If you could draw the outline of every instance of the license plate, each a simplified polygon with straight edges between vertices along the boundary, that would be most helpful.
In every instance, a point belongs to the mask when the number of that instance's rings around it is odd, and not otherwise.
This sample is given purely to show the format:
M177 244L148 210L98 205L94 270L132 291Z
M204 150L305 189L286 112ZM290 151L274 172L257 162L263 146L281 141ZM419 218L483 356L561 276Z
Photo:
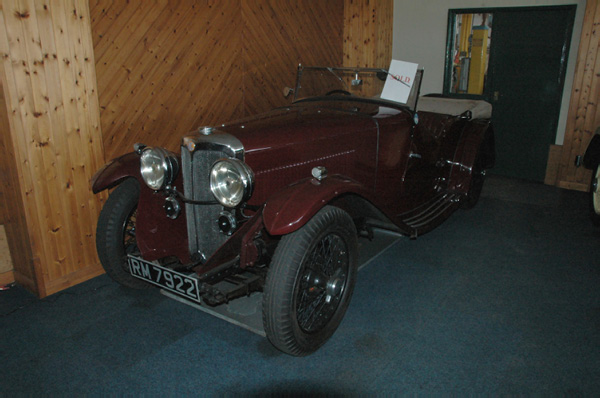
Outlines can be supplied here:
M198 302L201 302L200 291L198 284L198 280L189 276L158 265L144 260L140 258L128 255L128 263L130 272L133 276L159 286L172 292Z

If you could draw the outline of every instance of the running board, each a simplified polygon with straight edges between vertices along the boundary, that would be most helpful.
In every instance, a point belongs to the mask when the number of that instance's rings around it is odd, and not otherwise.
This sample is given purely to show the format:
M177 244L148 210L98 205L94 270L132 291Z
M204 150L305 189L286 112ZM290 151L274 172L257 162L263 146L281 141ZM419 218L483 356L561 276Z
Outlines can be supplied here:
M409 212L402 214L399 218L406 224L412 228L415 232L415 236L431 230L445 220L455 209L458 205L461 195L456 193L451 193L443 192L424 204Z

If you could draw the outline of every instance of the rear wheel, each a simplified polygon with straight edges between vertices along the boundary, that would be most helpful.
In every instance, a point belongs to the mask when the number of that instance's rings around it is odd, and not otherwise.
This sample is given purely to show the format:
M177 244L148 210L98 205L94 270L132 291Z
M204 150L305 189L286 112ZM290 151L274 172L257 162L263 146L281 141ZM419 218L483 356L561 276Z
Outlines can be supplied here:
M327 206L318 212L308 223L298 230L282 238L274 254L266 280L263 299L263 323L268 338L275 347L288 354L300 356L312 353L325 343L335 331L341 322L349 304L356 280L357 266L357 235L355 226L350 216L338 208Z
M468 193L465 199L462 201L461 206L464 209L470 209L474 208L480 198L486 175L486 171L483 167L483 163L481 153L480 153L477 158L473 167L470 185Z
M486 175L486 167L489 167L486 157L486 155L491 150L493 154L493 136L488 130L479 148L479 149L473 165L470 186L466 196L461 203L461 208L466 209L471 209L475 207L481 195Z
M133 288L143 288L151 286L132 276L129 271L127 261L127 254L139 254L135 234L135 223L140 190L138 181L132 178L124 181L112 192L102 209L98 220L96 241L97 251L102 265L108 275L117 282L125 286Z
M597 165L593 172L592 177L590 189L590 214L592 221L596 226L600 226L600 165Z

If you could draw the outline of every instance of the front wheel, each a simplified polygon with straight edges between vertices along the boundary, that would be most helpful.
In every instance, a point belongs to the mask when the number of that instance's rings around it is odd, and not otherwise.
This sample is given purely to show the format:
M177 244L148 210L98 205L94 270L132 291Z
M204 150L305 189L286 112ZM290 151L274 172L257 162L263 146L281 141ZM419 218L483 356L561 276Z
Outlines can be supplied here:
M138 250L135 235L135 223L140 190L138 181L134 179L127 179L118 186L110 195L103 207L98 220L96 235L96 243L98 255L102 265L108 275L117 282L125 286L133 288L142 288L150 286L143 281L132 276L129 271L127 261L127 254L137 254Z
M593 172L592 177L590 189L590 214L592 221L596 226L600 226L600 164L598 164Z
M325 343L335 331L341 322L349 304L356 280L357 266L357 232L351 217L339 208L326 206L317 213L308 223L298 230L282 238L274 254L266 280L263 299L263 323L267 336L273 345L280 350L291 355L300 356L312 353Z

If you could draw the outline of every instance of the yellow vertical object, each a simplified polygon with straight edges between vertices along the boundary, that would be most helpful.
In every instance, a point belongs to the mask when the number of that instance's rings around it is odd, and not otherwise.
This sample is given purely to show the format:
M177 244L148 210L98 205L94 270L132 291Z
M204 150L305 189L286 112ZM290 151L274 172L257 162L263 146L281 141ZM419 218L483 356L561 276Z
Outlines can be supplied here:
M459 52L459 57L469 57L468 51L469 45L469 38L471 31L473 14L462 14L461 17L460 41Z
M484 84L484 79L487 66L487 58L488 36L489 32L487 27L483 26L481 27L473 27L473 36L471 46L471 59L469 72L468 91L469 94L474 94L479 95L483 94Z

